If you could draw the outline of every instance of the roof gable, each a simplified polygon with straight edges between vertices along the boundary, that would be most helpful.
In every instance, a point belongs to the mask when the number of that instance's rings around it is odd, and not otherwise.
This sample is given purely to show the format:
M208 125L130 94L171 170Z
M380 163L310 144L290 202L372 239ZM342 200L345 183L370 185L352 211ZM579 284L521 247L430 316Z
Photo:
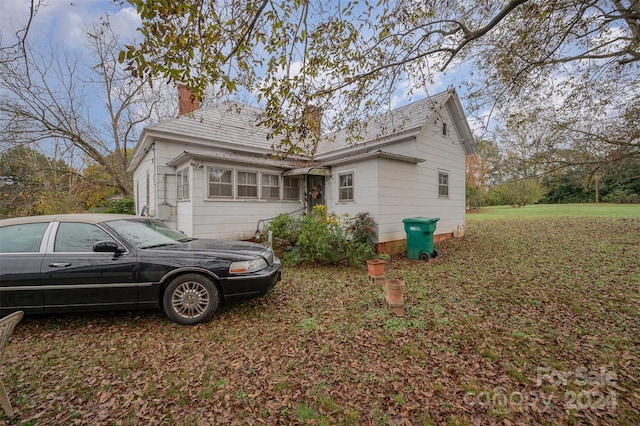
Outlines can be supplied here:
M372 143L385 141L414 132L419 132L422 128L440 109L451 95L451 92L442 92L437 94L390 111L373 118L359 136L360 140L355 143L350 143L346 130L327 135L320 143L316 152L318 156L329 154L335 151L343 150L352 147L361 147Z

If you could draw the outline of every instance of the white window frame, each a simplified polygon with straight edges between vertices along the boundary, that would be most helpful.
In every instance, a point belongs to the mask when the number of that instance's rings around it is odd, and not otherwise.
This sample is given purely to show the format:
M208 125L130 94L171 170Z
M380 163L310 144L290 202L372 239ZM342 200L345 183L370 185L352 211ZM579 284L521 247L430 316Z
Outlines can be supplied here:
M351 203L355 202L355 171L347 171L349 172L338 173L338 203ZM342 186L342 177L350 176L351 181L351 185L347 186ZM342 193L343 195L343 190L351 190L351 198L343 198Z
M236 170L236 183L235 187L236 189L236 195L238 199L258 199L260 194L259 193L259 177L260 173L258 171L242 170ZM255 175L255 184L241 183L240 174ZM240 195L240 191L241 187L246 188L255 188L255 195L249 195L251 196L244 195Z
M442 123L442 134L443 136L447 136L448 132L447 124L444 120Z
M448 199L451 196L449 191L450 185L449 172L438 170L438 198Z
M176 199L179 201L186 201L190 200L190 169L188 166L183 168L176 171Z
M234 177L235 173L233 168L228 168L216 166L208 166L207 169L206 179L207 189L207 197L213 199L234 199L234 187L235 181ZM211 174L211 170L220 170L224 173L229 172L231 177L231 182L213 182L210 180ZM231 187L231 195L211 195L211 185L217 185L221 187Z
M301 197L301 190L303 181L300 177L294 176L284 176L282 185L283 187L283 192L282 199L286 201L299 201ZM294 189L296 193L295 197L288 196L288 190L293 193ZM296 182L297 186L287 186L287 183L291 182Z
M281 196L281 190L282 182L279 174L274 173L260 172L260 183L261 181L260 194L261 198L267 200L279 200ZM277 186L269 185L265 184L265 178L275 178L277 182ZM273 190L274 188L277 189L277 196L270 196L264 194L267 192L269 192L269 190Z

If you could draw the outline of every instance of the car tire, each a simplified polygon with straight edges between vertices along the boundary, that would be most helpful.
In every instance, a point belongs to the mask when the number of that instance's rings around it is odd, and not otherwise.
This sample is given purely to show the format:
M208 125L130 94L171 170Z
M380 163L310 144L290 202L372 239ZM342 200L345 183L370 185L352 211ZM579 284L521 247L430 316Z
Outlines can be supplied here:
M198 274L191 273L179 276L170 282L165 290L163 298L163 305L166 315L174 322L185 325L190 325L202 323L209 321L217 309L220 303L220 294L217 287L208 277Z

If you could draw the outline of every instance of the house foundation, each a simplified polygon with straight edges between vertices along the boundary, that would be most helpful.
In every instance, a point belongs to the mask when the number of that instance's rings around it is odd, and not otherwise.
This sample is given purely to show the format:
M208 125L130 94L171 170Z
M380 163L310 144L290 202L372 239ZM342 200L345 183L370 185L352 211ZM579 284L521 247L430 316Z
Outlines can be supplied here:
M397 240L384 242L376 244L376 250L378 254L383 254L383 253L391 255L403 253L406 253L406 239ZM434 235L434 243L437 243L447 239L454 238L454 233L447 233L441 234Z

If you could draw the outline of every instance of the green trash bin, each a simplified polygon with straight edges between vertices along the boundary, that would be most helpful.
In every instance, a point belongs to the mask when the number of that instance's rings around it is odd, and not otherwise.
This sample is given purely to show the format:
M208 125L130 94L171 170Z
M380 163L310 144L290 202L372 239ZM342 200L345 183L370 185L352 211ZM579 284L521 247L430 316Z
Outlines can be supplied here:
M439 218L414 217L403 219L406 234L407 248L407 255L408 259L419 260L427 260L438 255L434 247L434 243L433 238L437 223Z

